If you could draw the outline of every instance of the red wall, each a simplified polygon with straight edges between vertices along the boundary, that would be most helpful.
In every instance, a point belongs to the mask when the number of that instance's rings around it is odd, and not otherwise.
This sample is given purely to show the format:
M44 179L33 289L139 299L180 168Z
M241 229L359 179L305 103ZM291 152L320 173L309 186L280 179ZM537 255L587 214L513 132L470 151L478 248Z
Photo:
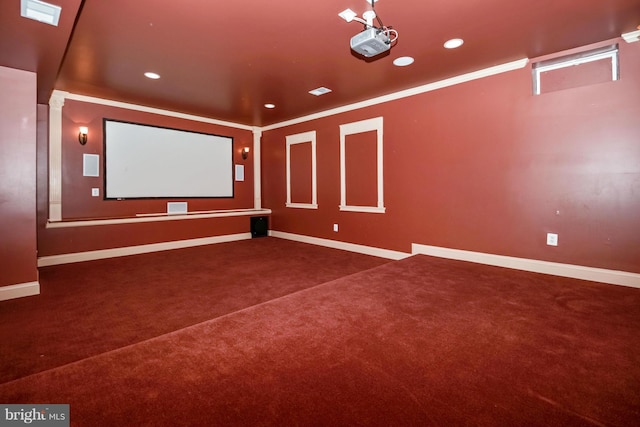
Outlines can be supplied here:
M0 217L2 221L0 225L0 286L32 282L37 280L36 223L36 77L34 73L0 67L0 143Z
M530 67L391 102L265 132L263 136L263 206L272 209L271 229L407 252L413 243L640 273L640 77L640 45L620 42L620 80L579 87L533 96ZM386 213L340 212L339 125L384 116L384 189ZM286 208L285 136L313 130L317 131L318 210ZM545 245L548 231L559 234L559 245L555 247ZM339 233L332 232L333 223L339 223Z
M253 181L253 159L251 155L244 161L241 156L242 147L253 145L253 135L250 131L108 106L71 100L66 100L62 109L62 221L76 220L133 217L137 214L166 212L166 201L186 201L189 205L189 211L204 211L254 208ZM103 118L119 120L232 137L234 138L234 163L245 165L245 181L234 183L234 198L103 200L104 189L103 150ZM39 186L38 207L39 229L38 244L39 256L44 256L213 236L249 232L250 222L248 217L232 217L163 221L144 223L64 228L45 228L48 217L48 167L47 160L48 144L47 125L44 119L38 141L39 164L38 169ZM100 177L84 177L82 171L83 154L100 154ZM78 126L87 126L89 130L88 142L84 147L78 143ZM91 188L100 188L100 197L91 197Z
M291 199L292 203L304 203L308 204L312 203L312 157L311 142L306 143L292 144L290 148L290 171Z
M378 197L377 188L377 132L371 131L348 135L345 138L345 201L347 205L358 206L377 206Z

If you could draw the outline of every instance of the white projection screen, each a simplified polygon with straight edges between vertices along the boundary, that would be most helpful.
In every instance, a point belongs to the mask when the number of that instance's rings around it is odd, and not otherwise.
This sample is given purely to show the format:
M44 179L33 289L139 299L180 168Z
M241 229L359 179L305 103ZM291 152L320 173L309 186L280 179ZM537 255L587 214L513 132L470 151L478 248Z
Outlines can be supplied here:
M220 136L104 119L105 199L151 198L233 198L233 138Z

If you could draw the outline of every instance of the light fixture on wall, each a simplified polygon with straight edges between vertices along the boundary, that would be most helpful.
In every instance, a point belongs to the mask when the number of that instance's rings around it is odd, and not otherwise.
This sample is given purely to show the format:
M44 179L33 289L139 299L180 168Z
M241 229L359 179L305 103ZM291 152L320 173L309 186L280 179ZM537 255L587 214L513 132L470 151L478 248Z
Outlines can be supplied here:
M242 159L245 160L247 159L250 148L248 147L244 147L242 150L241 155L242 153Z
M79 132L78 136L79 142L81 145L85 145L87 143L88 135L88 127L84 126L80 126L79 128Z

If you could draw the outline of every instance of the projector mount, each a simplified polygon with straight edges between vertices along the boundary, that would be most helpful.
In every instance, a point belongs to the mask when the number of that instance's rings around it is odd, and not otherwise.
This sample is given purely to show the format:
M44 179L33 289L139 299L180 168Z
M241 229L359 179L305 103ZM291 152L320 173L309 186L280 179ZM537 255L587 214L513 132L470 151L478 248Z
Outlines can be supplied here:
M383 26L381 19L376 15L374 4L376 0L367 0L371 5L371 10L363 12L363 18L359 18L356 13L349 9L345 10L338 15L348 22L356 21L364 24L364 30L350 39L350 48L364 57L372 57L389 50L396 42L398 38L398 32L391 27ZM374 25L374 18L377 22L378 26Z

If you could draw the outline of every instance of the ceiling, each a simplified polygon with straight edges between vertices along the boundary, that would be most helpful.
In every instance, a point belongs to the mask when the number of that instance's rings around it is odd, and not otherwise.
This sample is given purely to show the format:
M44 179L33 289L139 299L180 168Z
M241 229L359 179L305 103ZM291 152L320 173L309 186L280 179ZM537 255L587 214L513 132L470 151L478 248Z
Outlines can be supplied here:
M363 24L343 21L337 14L348 7L361 16L370 6L366 0L282 0L271 2L260 0L237 0L225 2L209 0L52 0L48 2L62 7L60 25L56 27L20 17L20 0L2 0L0 7L0 65L38 73L38 103L47 103L53 89L199 115L246 125L264 126L526 57L533 58L617 37L623 33L636 31L640 22L640 0L380 0L375 3L376 12L384 24L398 30L399 38L389 52L367 60L350 51L349 39L363 29ZM399 56L413 56L416 62L406 67L396 67L391 62ZM450 50L443 48L444 41L456 37L465 39L461 48ZM317 98L307 92L322 85L333 91ZM160 79L150 80L142 74L150 70L161 75ZM265 103L275 103L274 109L264 108Z

